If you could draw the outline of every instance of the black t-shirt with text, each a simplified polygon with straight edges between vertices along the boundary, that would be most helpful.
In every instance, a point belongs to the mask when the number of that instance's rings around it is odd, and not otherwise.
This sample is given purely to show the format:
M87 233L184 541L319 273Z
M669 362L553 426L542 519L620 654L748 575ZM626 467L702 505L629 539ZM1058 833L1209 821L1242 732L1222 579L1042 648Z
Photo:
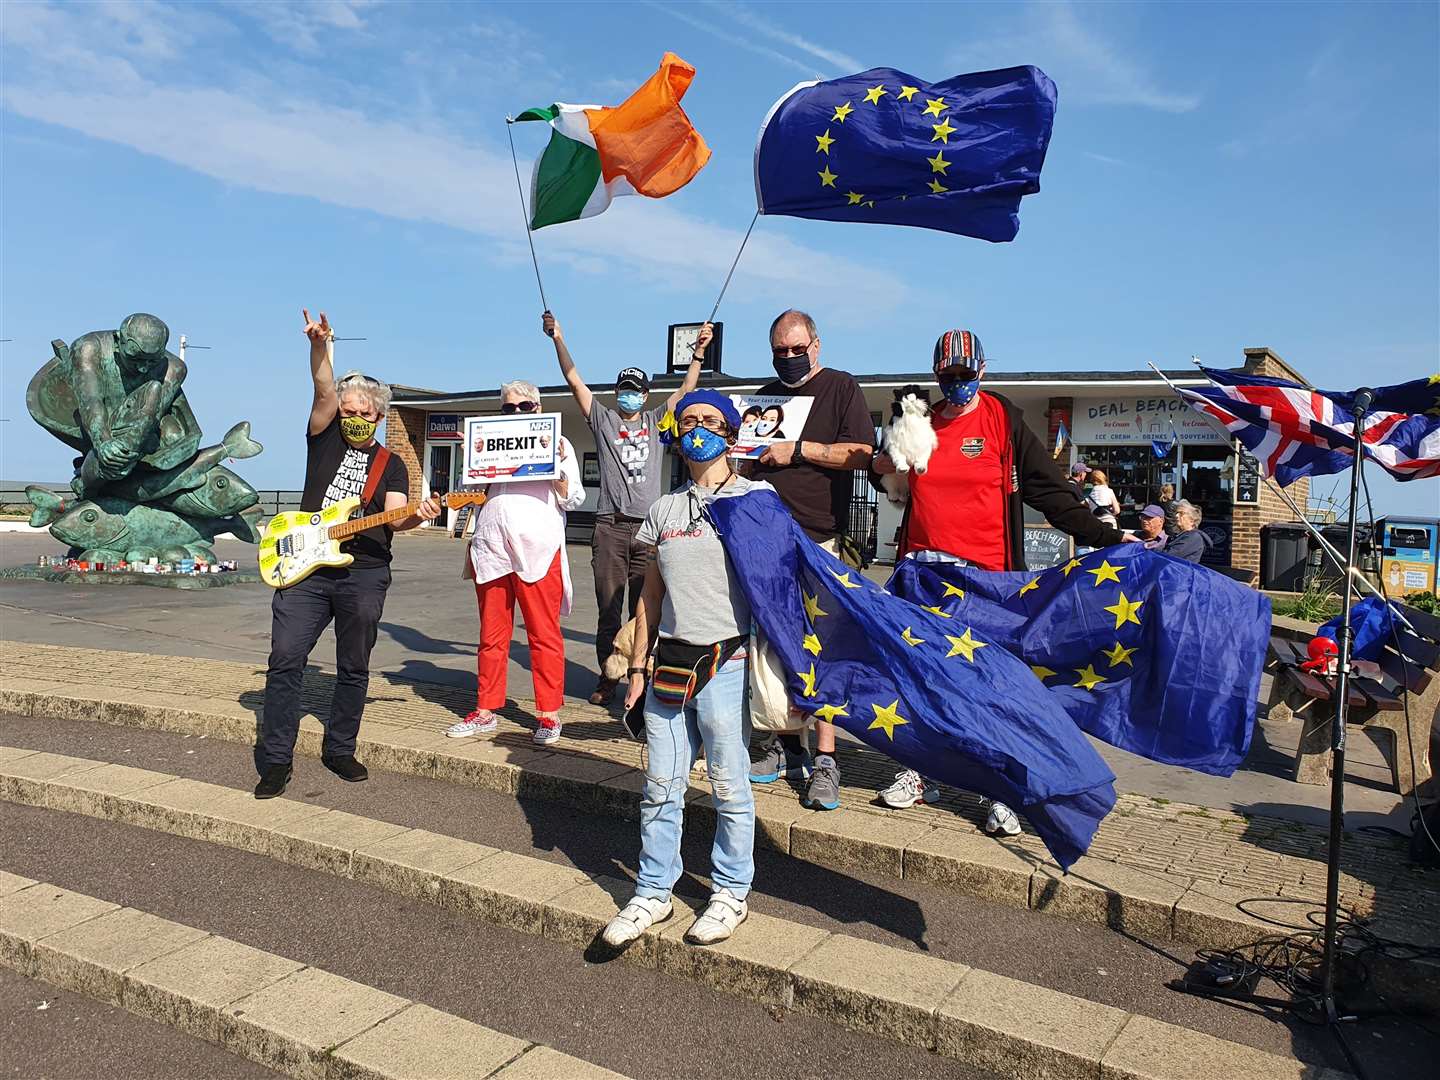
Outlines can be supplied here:
M804 385L794 389L775 379L755 392L759 396L812 397L814 401L798 440L820 444L858 443L874 447L874 429L861 387L851 374L822 366ZM751 478L769 481L793 516L814 540L827 540L846 529L853 484L853 470L830 469L807 462L779 468L756 463Z
M380 448L377 442L363 449L350 446L341 435L338 416L319 433L307 434L307 462L301 509L308 512L318 511L349 497L360 498L363 494L371 464ZM340 549L353 555L355 567L374 567L388 564L391 559L391 527L382 526L367 530L343 542ZM369 503L360 509L363 516L383 511L386 493L393 491L408 496L408 472L403 462L392 452L386 465L384 474Z

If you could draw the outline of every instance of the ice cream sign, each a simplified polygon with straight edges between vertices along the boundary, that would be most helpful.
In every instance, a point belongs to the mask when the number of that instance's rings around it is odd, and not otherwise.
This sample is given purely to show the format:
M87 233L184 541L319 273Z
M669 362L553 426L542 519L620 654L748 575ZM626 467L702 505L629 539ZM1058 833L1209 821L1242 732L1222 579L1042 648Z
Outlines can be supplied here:
M1174 395L1146 396L1131 396L1089 400L1077 399L1074 404L1072 439L1077 446L1100 444L1147 444L1155 440L1168 441L1172 436L1172 429L1182 443L1189 445L1228 445L1229 439Z

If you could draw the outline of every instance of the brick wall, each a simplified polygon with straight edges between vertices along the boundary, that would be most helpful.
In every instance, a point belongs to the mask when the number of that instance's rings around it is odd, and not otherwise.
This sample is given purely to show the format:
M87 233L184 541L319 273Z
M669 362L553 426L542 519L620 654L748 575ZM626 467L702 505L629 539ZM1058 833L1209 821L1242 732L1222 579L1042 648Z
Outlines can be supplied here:
M404 407L394 407L387 413L385 444L407 467L409 483L409 497L412 502L420 500L423 482L423 456L427 419L425 411Z
M1231 564L1235 568L1258 573L1260 568L1260 529L1266 524L1296 520L1296 513L1262 480L1259 489L1259 499L1257 505L1241 505L1234 508ZM1289 379L1309 386L1308 381L1269 348L1245 348L1245 373ZM1303 479L1292 483L1285 491L1302 511L1307 508L1311 481Z

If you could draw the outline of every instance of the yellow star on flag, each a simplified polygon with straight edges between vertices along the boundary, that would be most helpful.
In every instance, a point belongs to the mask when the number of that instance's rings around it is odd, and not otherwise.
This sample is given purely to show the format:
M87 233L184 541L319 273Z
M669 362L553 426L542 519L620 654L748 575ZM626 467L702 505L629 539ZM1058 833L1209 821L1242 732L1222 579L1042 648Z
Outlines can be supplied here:
M941 124L933 125L934 134L932 137L932 142L937 140L948 144L948 135L957 130L948 120L943 120Z
M937 605L935 606L925 606L924 609L933 613L942 618L952 618L952 615L944 611Z
M855 205L861 203L864 198L863 194L857 193L851 191L847 193L848 205Z
M1020 588L1017 595L1023 595L1028 592L1038 588L1039 586L1040 577L1033 578Z
M808 697L815 697L817 676L813 662L809 668L809 672L795 672L804 682L803 696Z
M938 152L934 157L926 159L932 168L932 173L945 174L947 169L952 163L944 159L943 150Z
M944 586L944 591L941 598L953 596L963 599L966 595L965 591L952 583L946 582Z
M1103 608L1115 615L1115 630L1119 628L1128 622L1140 625L1140 621L1136 616L1144 601L1130 602L1121 590L1117 604Z
M911 100L919 91L919 87L906 86L902 86L897 95L899 99L907 101Z
M884 96L888 93L884 88L883 83L867 90L864 98L867 103L878 104L880 98Z
M848 589L861 589L861 585L850 580L850 575L848 571L844 573L839 573L829 570L833 577Z
M1030 665L1030 669L1042 682L1045 678L1057 675L1056 671L1042 665Z
M804 635L802 646L805 650L809 651L814 655L818 656L822 650L821 644L817 635L813 634Z
M697 431L692 440L692 446L699 448L704 446L704 441Z
M802 591L802 596L805 610L808 618L812 623L819 618L828 615L819 605L818 596L808 594Z
M1090 690L1106 680L1095 672L1091 664L1082 669L1075 669L1079 678L1075 686L1079 688Z
M893 742L895 727L908 724L908 720L898 716L898 698L888 706L883 708L877 705L871 706L875 713L875 719L869 726L869 730L883 729Z
M827 164L824 170L817 174L820 178L823 186L834 187L838 176L830 171Z
M830 135L829 129L827 129L824 134L815 136L817 140L817 148L816 152L823 152L828 155L829 148L835 140Z
M847 717L850 715L844 706L849 704L846 702L839 706L831 705L823 705L813 711L813 715L828 723L833 723L836 717Z
M1082 565L1080 559L1072 558L1062 569L1063 574L1068 577L1072 570Z
M1137 649L1124 647L1117 641L1113 649L1108 651L1102 651L1102 655L1106 656L1109 661L1110 667L1115 667L1123 663L1134 667L1131 656Z
M988 646L987 644L972 637L971 628L967 627L962 637L946 636L952 647L946 658L951 658L958 655L963 655L966 660L973 663L975 650Z
M911 627L906 627L901 636L902 640L913 647L924 643L924 639L918 639L913 635Z
M853 106L847 102L835 109L832 121L844 122L847 116L854 111Z
M943 193L950 190L934 179L928 185L932 193Z
M943 98L935 99L931 99L927 98L927 105L922 115L933 115L938 117L948 107Z
M1107 558L1098 568L1086 570L1086 572L1095 576L1095 587L1108 580L1119 583L1118 571L1124 568L1115 566L1109 563Z
M1440 384L1440 373L1438 373L1428 377L1428 383L1431 385L1435 385Z

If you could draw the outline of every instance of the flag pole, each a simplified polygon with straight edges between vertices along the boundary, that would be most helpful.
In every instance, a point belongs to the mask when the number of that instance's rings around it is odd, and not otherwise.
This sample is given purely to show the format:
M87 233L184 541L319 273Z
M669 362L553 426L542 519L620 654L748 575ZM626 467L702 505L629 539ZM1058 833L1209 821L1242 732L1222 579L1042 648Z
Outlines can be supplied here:
M740 245L740 246L729 270L707 321L713 323L715 316L727 290L739 260L746 246L760 214L758 207Z
M518 164L511 127L515 121L508 115L505 120L507 127L507 136L510 147L522 214L536 278L543 308L546 312L550 311L545 295L533 242L533 236L526 207L523 188L518 168Z

